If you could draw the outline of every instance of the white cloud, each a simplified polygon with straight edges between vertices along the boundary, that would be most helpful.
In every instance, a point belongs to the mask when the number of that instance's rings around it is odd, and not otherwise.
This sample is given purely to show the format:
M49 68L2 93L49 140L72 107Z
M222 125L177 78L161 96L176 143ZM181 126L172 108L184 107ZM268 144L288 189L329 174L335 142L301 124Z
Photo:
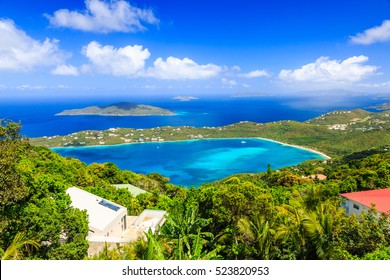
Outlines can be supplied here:
M51 25L55 27L64 27L79 30L99 33L120 32L126 32L133 33L146 30L146 28L142 23L152 24L156 24L160 21L155 16L152 10L148 9L141 9L133 6L129 3L123 0L104 1L98 0L85 0L86 10L82 12L74 11L70 11L66 9L62 9L55 12L53 16L47 15L46 16L49 20Z
M247 78L251 78L266 77L270 77L270 74L265 70L255 70L248 73L241 74L237 75L240 77Z
M368 45L380 42L390 41L390 20L384 20L381 26L376 26L372 28L365 30L365 31L354 36L351 36L350 39L352 43L359 44Z
M29 71L39 66L45 66L56 65L62 63L66 57L65 53L60 50L58 46L58 41L47 39L43 42L41 42L30 37L23 31L16 27L13 21L9 20L0 20L0 71Z
M242 86L246 88L249 88L251 86L249 85L244 83Z
M200 65L188 58L181 59L170 56L165 61L160 57L153 63L153 67L148 68L145 76L153 77L159 79L179 80L198 79L206 79L218 76L222 69L221 67L213 64Z
M150 52L139 45L129 46L121 48L115 48L109 45L103 46L95 41L93 41L83 48L83 54L90 60L90 64L82 66L82 72L94 72L119 76L136 77L144 70L145 62L150 57Z
M20 90L40 90L48 88L46 87L48 86L34 85L24 84L26 85L20 85L15 87L15 89Z
M222 69L221 67L213 64L200 65L188 58L180 59L173 57L168 57L165 61L161 58L156 59L151 67L147 68L145 66L146 61L151 55L148 49L140 45L126 46L122 48L116 48L109 45L101 46L97 41L93 41L83 48L82 52L89 60L89 64L86 64L81 67L81 72L86 73L97 73L118 76L124 76L132 78L143 77L147 77L166 80L177 80L206 79L218 76ZM65 67L63 72L70 72Z
M145 85L144 88L147 89L157 89L157 86L155 85Z
M232 86L236 86L237 84L237 82L233 80L229 80L225 78L224 79L223 77L222 82L224 85Z
M315 62L304 65L301 68L293 70L280 70L279 78L285 81L305 82L324 83L349 83L359 81L368 76L376 74L377 66L363 65L364 62L368 61L368 57L362 55L360 56L353 56L342 61L336 60L331 60L327 57L320 57Z
M388 82L376 83L364 83L357 85L359 86L367 88L390 88L390 81L386 81Z
M51 74L56 75L74 76L78 76L79 74L79 72L77 68L71 65L67 65L63 64L58 66L53 70L52 69Z
M71 87L64 85L59 85L55 87L58 89L70 89Z

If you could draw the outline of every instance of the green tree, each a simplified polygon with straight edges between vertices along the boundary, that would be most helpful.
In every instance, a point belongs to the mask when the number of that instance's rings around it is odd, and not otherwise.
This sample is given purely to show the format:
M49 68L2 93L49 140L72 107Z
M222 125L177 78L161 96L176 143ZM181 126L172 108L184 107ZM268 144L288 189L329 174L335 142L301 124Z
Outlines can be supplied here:
M0 120L0 211L4 212L6 207L17 203L23 199L28 195L28 190L20 175L17 171L17 164L22 159L23 155L27 153L28 145L21 137L20 132L20 124L15 123L13 122Z
M237 230L238 228L238 223L241 218L251 215L262 215L266 217L270 215L272 204L272 197L263 189L249 182L241 182L239 178L233 177L225 181L221 185L216 188L212 198L213 207L212 209L212 213L216 220L218 222L225 225L231 225L233 241L231 245L232 251L234 258L238 259L239 251L239 239Z
M278 212L277 218L279 221L278 231L284 233L288 240L283 245L283 247L287 247L289 252L289 256L286 258L306 259L308 254L307 242L307 238L305 229L303 225L303 221L306 215L306 212L304 199L301 194L297 190L293 190L291 198L288 204L284 204L281 206L277 206L276 209Z
M238 227L240 235L240 238L246 246L250 246L253 250L250 257L256 259L269 260L273 258L273 251L275 243L279 237L282 232L274 231L273 224L260 215L256 215L249 220L248 218L241 218L238 223Z
M28 239L24 233L18 232L15 236L11 244L4 250L0 247L0 254L1 260L9 260L13 259L15 260L24 258L24 252L28 252L32 249L36 249L40 247L39 243L33 239Z
M336 231L338 219L344 213L339 208L332 204L331 202L321 204L317 207L316 211L312 211L305 214L304 218L302 221L304 228L315 247L316 257L323 260L335 258L335 252L336 244L334 234Z
M388 216L385 215L377 216L376 210L372 209L367 212L363 212L361 215L357 216L354 215L346 216L340 225L335 231L336 240L339 247L347 251L351 254L360 258L369 253L381 248L389 245L390 237L390 226Z
M389 246L387 247L380 248L371 253L366 254L363 258L365 260L390 260L390 248Z
M184 260L184 259L193 260L217 258L218 256L219 247L215 248L211 248L210 244L214 238L213 234L205 230L211 222L211 219L206 219L199 217L197 204L193 204L183 208L179 209L166 217L166 222L160 231L166 243L170 245L170 251L172 252L171 259Z

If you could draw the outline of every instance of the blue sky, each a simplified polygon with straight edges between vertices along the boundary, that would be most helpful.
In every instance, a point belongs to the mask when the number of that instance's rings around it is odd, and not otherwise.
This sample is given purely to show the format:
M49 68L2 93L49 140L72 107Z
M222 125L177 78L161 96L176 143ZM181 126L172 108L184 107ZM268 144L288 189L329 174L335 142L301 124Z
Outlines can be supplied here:
M30 96L46 95L77 95L148 94L194 95L215 94L227 95L240 94L274 94L335 89L343 89L361 92L390 93L390 0L321 1L298 0L294 1L228 0L223 1L123 0L51 0L0 0L0 96L17 96L22 94Z

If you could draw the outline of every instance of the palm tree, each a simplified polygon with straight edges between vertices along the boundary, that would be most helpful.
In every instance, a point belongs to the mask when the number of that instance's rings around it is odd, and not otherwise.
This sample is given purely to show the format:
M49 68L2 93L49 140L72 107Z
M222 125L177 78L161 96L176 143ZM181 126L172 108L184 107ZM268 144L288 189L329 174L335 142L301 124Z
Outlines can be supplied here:
M295 256L299 259L305 259L307 256L307 235L304 227L302 222L306 215L306 212L304 199L298 191L294 190L292 191L293 198L291 199L289 204L285 204L281 206L277 206L278 213L277 218L281 219L281 222L277 230L281 234L288 236L290 236L290 240L298 241L294 246Z
M182 213L176 213L176 215L171 215L167 216L165 224L160 231L165 241L165 245L170 247L168 251L172 252L171 258L179 260L189 259L190 260L210 258L217 257L219 249L219 246L210 252L207 251L206 247L209 242L214 239L213 234L203 230L211 223L211 219L204 219L199 217L198 212L198 205L191 205L193 206L188 208Z
M315 210L316 206L319 205L322 199L322 190L320 186L316 185L309 185L306 189L305 187L304 193L303 200L307 209L310 210Z
M267 221L263 216L257 215L251 219L245 218L240 219L238 223L238 229L241 236L244 242L252 245L256 250L256 254L255 258L258 259L268 260L272 258L272 247L278 236L269 221Z
M9 260L13 259L15 260L19 259L23 259L23 249L29 251L30 247L36 248L36 249L40 247L39 243L36 241L31 239L27 239L26 235L22 232L18 232L15 236L12 242L8 247L8 248L4 250L0 248L1 261L2 260Z
M335 251L335 244L333 234L337 225L337 217L341 215L342 211L334 205L329 202L325 202L317 207L316 211L311 212L306 214L303 220L302 219L302 224L310 239L313 243L315 247L317 257L324 260L333 258Z

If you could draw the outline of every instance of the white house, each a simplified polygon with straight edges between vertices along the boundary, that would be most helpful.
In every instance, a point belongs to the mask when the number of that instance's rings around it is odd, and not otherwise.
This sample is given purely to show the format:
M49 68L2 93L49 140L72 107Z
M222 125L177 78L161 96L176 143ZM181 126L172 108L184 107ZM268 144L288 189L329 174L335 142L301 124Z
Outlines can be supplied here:
M144 233L151 229L154 233L157 228L162 226L165 221L166 211L158 210L144 210L140 216L128 216L126 208L120 205L102 198L91 193L85 191L76 187L72 187L67 189L66 193L71 197L71 206L83 210L87 210L89 225L89 233L87 237L89 244L88 254L90 258L101 251L107 243L111 249L120 244L125 244L145 237Z
M67 193L71 198L71 206L72 206L81 210L86 210L88 215L89 223L89 233L88 238L97 236L102 237L121 237L127 229L127 209L122 206L80 189L76 187L67 188Z
M390 188L385 188L387 189L374 190L355 192L342 194L340 195L343 200L343 206L345 209L347 214L353 214L358 215L362 213L363 211L367 211L374 206L378 213L382 213L390 215Z

